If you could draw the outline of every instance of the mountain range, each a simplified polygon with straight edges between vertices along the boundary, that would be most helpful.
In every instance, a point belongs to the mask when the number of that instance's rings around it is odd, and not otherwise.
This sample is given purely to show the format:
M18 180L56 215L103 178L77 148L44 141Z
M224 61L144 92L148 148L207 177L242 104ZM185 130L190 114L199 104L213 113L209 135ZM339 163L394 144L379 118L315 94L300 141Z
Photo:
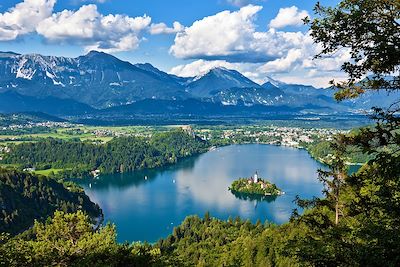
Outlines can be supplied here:
M85 55L75 58L60 57L35 54L22 55L12 52L0 52L0 112L21 112L32 111L64 116L99 113L133 113L156 114L168 112L174 112L178 114L240 114L275 111L299 113L303 112L328 113L356 112L363 109L368 109L375 105L385 105L400 97L399 94L368 93L356 100L337 103L333 98L334 91L305 85L283 83L269 78L265 84L260 85L236 71L223 68L215 68L200 76L187 78L175 76L162 71L149 64L132 64L102 52L92 51Z

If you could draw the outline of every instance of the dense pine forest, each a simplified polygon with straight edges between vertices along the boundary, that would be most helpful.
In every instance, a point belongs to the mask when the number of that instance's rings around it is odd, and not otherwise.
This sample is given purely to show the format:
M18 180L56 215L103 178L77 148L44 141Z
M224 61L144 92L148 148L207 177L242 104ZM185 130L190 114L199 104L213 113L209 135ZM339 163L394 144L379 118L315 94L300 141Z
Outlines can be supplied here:
M33 143L22 143L11 148L11 153L6 154L4 161L5 163L18 164L24 168L47 169L65 169L61 175L65 177L77 177L88 176L90 171L98 169L103 173L109 173L126 172L148 168L153 168L175 163L181 158L190 156L207 151L209 144L192 135L182 130L176 130L168 132L156 134L150 138L134 137L123 137L115 138L105 144L101 144L90 142L83 142L79 140L73 141L67 141L49 138Z
M161 262L160 255L160 250L145 244L118 244L116 241L116 231L114 226L108 225L96 230L93 227L90 218L81 211L71 214L67 214L61 211L57 211L52 218L43 223L38 221L35 222L32 229L23 234L13 238L5 234L0 234L0 266L105 266L135 266L139 267L146 266L167 266Z
M33 225L35 219L43 221L53 214L57 209L65 212L75 212L79 210L84 210L92 218L100 218L102 214L100 208L89 199L85 194L82 189L71 183L62 184L52 179L41 176L37 176L24 172L0 169L0 232L6 232L14 235L27 229Z
M330 159L334 154L334 150L331 145L331 142L327 141L319 141L309 144L305 144L304 146L312 157L318 161L322 163L329 163ZM365 153L359 148L355 146L348 146L346 149L346 162L350 164L363 164L367 162L373 158L373 155L369 155Z

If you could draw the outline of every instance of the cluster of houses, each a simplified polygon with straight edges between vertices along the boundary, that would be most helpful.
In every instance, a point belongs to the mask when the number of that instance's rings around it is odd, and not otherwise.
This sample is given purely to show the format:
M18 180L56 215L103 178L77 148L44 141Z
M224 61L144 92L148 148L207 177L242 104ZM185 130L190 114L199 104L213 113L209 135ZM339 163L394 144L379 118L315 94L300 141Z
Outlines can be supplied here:
M12 124L8 126L4 126L0 128L2 130L9 130L26 129L30 129L36 127L58 128L68 128L74 125L68 122L56 122L48 121L46 122L30 122L22 124Z
M254 128L246 129L248 128L241 128L225 130L216 130L216 131L205 129L200 130L198 134L205 140L210 140L218 131L218 137L230 140L234 140L239 137L246 137L251 139L256 142L267 142L271 144L275 144L292 147L300 147L300 143L312 143L316 139L321 139L329 141L335 134L342 133L346 133L349 131L334 129L312 128L289 127L271 126L266 127Z

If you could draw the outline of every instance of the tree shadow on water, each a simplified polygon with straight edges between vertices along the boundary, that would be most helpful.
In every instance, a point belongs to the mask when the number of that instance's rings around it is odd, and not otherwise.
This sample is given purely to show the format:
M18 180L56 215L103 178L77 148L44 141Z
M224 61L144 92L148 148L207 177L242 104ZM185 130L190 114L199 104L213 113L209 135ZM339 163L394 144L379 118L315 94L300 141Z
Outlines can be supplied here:
M242 193L234 191L230 191L235 197L241 200L250 201L255 201L253 200L267 202L269 203L274 202L277 198L277 196L267 196L255 194Z

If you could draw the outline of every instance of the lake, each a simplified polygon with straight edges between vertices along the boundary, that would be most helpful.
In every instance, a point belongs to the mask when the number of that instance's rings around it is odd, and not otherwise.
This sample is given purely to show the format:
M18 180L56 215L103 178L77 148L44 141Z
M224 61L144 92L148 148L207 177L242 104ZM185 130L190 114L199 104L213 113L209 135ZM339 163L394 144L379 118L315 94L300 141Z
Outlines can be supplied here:
M139 171L134 173L107 175L100 176L98 180L88 181L82 184L86 192L94 202L98 203L103 210L106 220L116 224L119 242L130 241L143 241L154 242L172 233L173 228L178 225L189 215L196 215L203 216L208 210L213 217L225 220L238 216L255 222L259 219L262 223L267 220L279 224L287 222L296 206L293 202L297 194L303 198L310 198L321 195L322 186L317 179L317 170L323 166L310 157L306 151L292 148L257 144L249 145L234 145L217 149L198 156L182 160L178 164L154 170ZM260 177L269 180L283 190L286 194L267 201L249 200L237 199L228 189L232 181L240 177L250 177L257 171Z

